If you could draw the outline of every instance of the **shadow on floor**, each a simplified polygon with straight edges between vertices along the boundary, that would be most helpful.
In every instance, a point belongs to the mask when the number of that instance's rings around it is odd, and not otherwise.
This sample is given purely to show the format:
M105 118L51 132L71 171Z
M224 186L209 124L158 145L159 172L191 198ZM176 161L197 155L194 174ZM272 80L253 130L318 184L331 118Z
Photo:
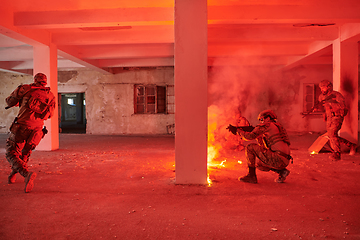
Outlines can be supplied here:
M60 133L66 133L81 134L85 134L86 132L86 126L85 124L67 123L61 123L61 127L59 129Z

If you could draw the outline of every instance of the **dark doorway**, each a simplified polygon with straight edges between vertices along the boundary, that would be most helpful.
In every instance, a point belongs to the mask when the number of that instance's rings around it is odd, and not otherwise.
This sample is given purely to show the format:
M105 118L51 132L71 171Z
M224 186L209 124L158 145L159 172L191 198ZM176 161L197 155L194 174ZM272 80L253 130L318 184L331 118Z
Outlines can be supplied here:
M67 93L65 94L59 94L60 104L59 108L60 118L60 124L59 128L61 133L86 133L86 129L85 98L85 93Z

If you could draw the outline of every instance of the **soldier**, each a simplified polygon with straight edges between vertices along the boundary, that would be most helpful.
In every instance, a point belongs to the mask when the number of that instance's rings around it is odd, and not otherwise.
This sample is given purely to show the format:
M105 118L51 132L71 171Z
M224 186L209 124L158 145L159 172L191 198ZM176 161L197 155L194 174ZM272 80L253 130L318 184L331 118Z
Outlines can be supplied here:
M341 128L343 122L348 110L345 103L345 99L342 94L336 91L333 91L333 87L332 83L327 80L322 80L319 84L321 91L319 98L319 102L324 106L325 110L324 119L326 122L326 128L330 143L333 153L330 157L331 159L336 161L341 159L341 153L340 142L350 147L350 155L355 155L356 145L338 136L338 133Z
M276 178L274 182L283 183L290 172L286 168L292 158L290 155L290 142L286 131L281 124L277 122L277 115L271 110L264 110L259 114L258 119L261 122L250 132L244 131L240 128L235 128L236 132L242 136L246 140L251 140L256 139L259 144L253 143L246 146L245 151L248 167L248 175L239 178L239 181L250 183L257 183L256 168L263 171L269 171L271 170L278 174L278 178ZM233 132L234 129L228 129Z
M22 85L18 86L6 99L7 106L6 109L10 108L14 106L19 106L19 112L10 128L10 134L6 142L6 160L11 164L12 171L8 177L8 183L14 183L16 178L16 173L18 173L25 178L25 188L24 190L26 193L32 190L37 173L28 171L27 163L31 153L39 143L47 131L45 127L43 129L44 121L53 115L55 107L55 98L49 87L45 87L47 83L47 78L45 74L41 73L37 73L34 77L34 83Z
M236 115L236 127L245 127L250 126L250 124L248 120L239 113L237 114ZM245 141L241 136L237 135L237 141L238 145L237 146L237 150L240 151L244 150L245 146L244 145L244 141Z

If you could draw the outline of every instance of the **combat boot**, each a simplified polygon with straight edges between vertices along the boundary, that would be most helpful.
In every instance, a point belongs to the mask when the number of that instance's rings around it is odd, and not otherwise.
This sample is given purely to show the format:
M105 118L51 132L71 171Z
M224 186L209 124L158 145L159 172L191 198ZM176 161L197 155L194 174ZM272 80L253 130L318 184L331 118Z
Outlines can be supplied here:
M356 154L356 150L357 146L356 144L352 144L350 148L350 150L349 155L352 156Z
M276 171L279 175L279 177L275 179L275 182L279 183L283 183L286 179L286 177L289 175L290 171L285 168L285 169L280 170Z
M249 171L247 175L244 176L239 178L238 180L244 182L256 184L257 182L256 169L255 167L249 167Z
M27 193L31 192L31 189L32 191L34 185L34 181L37 175L35 172L28 172L26 176L25 177L25 190L24 188L25 193Z
M8 183L10 184L15 183L16 179L16 175L17 171L13 169L12 170L12 171L8 177Z
M331 155L330 156L329 158L334 161L336 161L341 160L341 156L340 152L335 152Z

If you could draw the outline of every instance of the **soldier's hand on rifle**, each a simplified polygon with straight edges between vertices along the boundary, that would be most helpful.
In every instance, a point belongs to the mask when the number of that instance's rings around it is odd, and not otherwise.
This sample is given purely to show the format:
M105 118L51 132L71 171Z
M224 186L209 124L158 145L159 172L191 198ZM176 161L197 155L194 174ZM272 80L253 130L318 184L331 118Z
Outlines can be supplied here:
M237 133L237 127L236 127L232 125L230 123L226 129L228 129L232 134L236 135Z

